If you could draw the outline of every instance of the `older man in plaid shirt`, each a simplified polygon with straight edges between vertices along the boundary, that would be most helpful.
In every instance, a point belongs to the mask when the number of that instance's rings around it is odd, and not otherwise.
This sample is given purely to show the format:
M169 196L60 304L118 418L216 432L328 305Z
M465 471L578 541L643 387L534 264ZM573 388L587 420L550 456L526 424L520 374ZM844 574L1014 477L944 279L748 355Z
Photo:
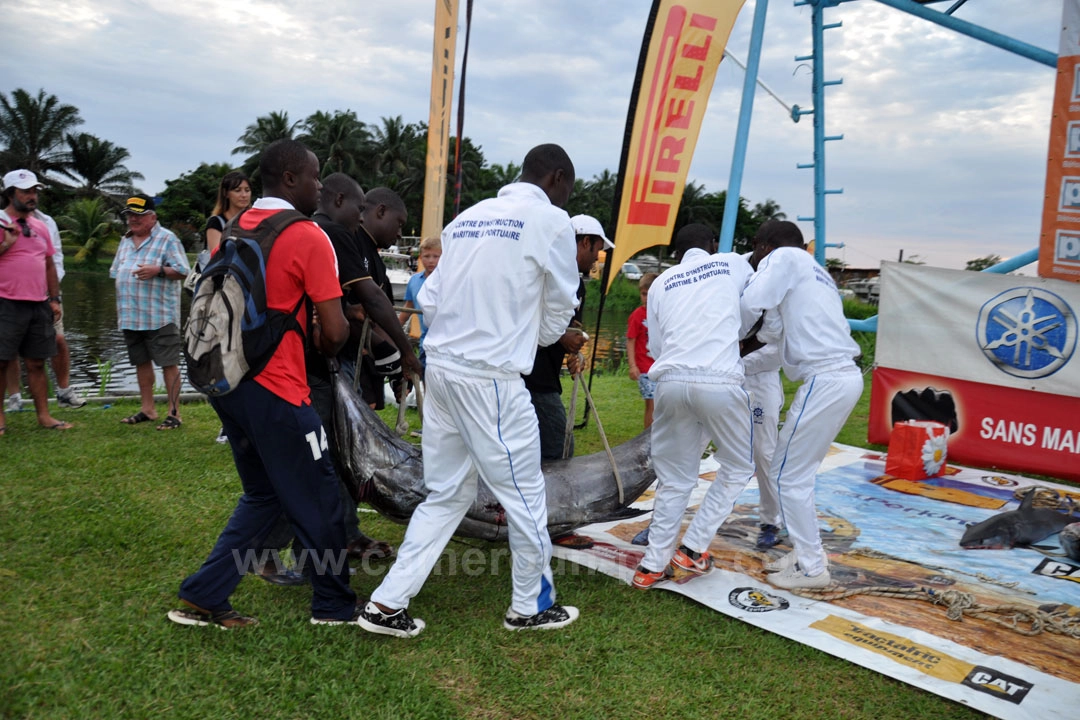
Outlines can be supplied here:
M181 382L179 364L182 340L180 330L181 282L190 270L183 246L174 233L161 227L154 210L154 199L140 193L129 198L123 212L130 231L122 238L109 274L116 280L118 326L123 332L130 360L136 368L141 400L141 411L122 420L126 425L157 420L153 397L154 377L153 362L161 367L167 392L168 415L157 427L158 431L180 428L179 394Z

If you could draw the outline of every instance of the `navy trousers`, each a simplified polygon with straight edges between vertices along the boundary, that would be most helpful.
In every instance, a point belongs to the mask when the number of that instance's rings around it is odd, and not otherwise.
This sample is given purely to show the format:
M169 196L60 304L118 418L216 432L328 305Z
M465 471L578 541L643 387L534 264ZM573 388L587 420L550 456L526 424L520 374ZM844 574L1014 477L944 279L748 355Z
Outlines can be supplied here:
M184 580L178 596L204 609L214 611L232 609L228 599L245 573L250 571L265 538L283 510L300 542L301 558L313 586L312 616L319 618L351 619L357 598L349 586L349 570L345 554L345 533L337 479L327 447L326 433L316 412L309 406L295 407L253 381L244 381L231 394L210 401L219 416L229 440L244 493L212 551L198 571Z

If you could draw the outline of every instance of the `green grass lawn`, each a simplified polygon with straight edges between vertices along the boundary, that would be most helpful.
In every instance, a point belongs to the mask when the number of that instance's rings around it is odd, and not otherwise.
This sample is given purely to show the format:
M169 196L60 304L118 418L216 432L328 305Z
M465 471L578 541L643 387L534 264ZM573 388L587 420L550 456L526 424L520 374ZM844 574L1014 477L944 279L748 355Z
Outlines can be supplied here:
M38 430L31 412L8 414L8 434L0 440L0 637L0 718L697 718L955 718L979 716L970 709L735 620L673 593L636 591L618 581L568 563L555 562L560 600L581 607L582 619L562 632L508 634L500 625L511 594L507 561L490 570L505 549L475 541L450 544L452 553L473 552L489 570L468 577L446 571L432 576L411 607L429 626L414 641L372 636L355 627L316 627L308 624L310 589L273 587L255 578L245 578L232 599L237 609L261 618L259 627L234 632L176 626L166 620L181 579L200 565L236 503L239 486L227 447L213 443L220 423L207 404L184 406L182 430L156 433L151 423L130 427L118 423L136 404L56 412L77 425L67 433ZM624 376L597 377L593 389L609 439L617 445L640 430L642 406L635 384ZM365 512L360 523L367 532L397 544L405 528ZM863 445L868 391L840 440ZM363 598L378 584L381 569L356 575L352 585ZM579 453L601 450L594 421L577 438Z

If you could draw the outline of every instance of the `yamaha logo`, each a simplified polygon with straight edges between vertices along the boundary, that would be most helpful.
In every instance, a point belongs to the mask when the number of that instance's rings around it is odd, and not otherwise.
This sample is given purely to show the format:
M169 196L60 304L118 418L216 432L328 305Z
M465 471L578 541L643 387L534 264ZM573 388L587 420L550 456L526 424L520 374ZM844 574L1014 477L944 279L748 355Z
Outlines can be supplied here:
M1033 379L1049 376L1065 365L1075 350L1077 335L1077 325L1075 315L1070 306L1059 296L1043 289L1031 287L1019 287L1003 292L984 304L980 312L976 330L978 343L986 358L1001 371L1020 378Z
M733 590L729 593L728 600L731 605L737 608L748 612L757 613L788 609L789 603L786 599L778 597L757 588L749 587L741 587Z

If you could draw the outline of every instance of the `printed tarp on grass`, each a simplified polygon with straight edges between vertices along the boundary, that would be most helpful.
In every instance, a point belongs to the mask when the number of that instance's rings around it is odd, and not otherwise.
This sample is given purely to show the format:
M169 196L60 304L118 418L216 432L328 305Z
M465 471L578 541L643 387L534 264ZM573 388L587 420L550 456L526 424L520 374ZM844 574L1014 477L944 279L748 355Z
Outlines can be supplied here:
M990 620L964 615L962 620L949 619L946 606L926 601L932 597L948 600L967 592L979 606L1018 607L1043 618L1074 621L1080 613L1080 564L1063 556L1054 536L1040 543L1041 549L965 550L958 545L966 525L1018 507L1015 490L1035 484L1069 494L1070 488L1020 477L948 466L946 476L915 484L886 475L883 455L835 444L819 471L816 488L818 514L835 590L882 587L885 595L858 594L839 599L813 600L769 586L761 562L790 550L786 540L767 554L756 550L758 490L752 481L710 548L717 568L705 577L680 575L657 586L689 597L726 614L1001 718L1076 718L1080 700L1080 639L1048 631L1028 636ZM644 552L629 541L649 523L649 514L629 521L593 525L579 530L597 542L589 551L555 548L556 556L629 581ZM692 512L712 480L716 465L709 459L702 462L702 476L691 502ZM650 489L634 506L651 509L654 492ZM1016 610L992 612L989 617L1008 622Z

